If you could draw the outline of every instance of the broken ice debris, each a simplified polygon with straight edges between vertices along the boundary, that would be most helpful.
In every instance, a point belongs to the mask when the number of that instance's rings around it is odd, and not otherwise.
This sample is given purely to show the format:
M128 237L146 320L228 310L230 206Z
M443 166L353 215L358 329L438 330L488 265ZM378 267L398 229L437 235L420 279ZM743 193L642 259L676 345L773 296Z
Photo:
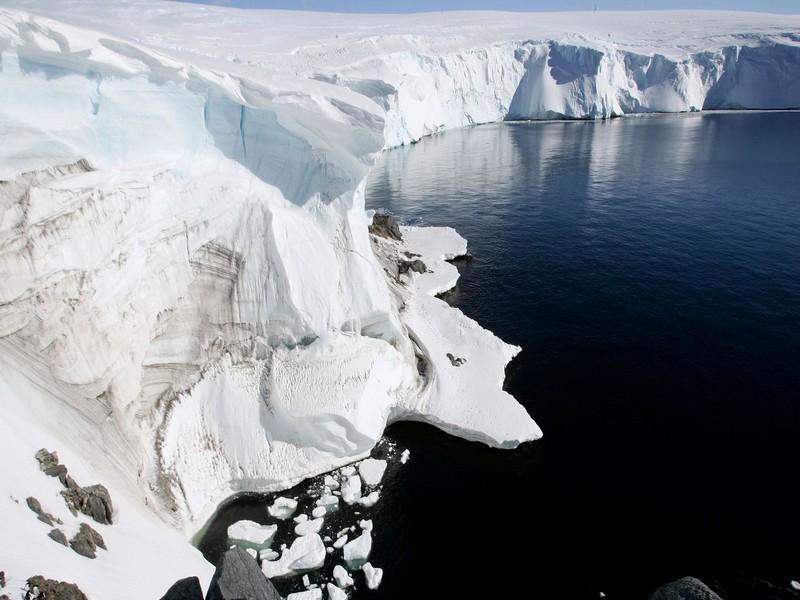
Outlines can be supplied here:
M333 576L336 583L340 588L345 588L349 587L353 585L354 581L347 571L344 567L340 565L336 565L333 570Z
M271 561L277 559L280 555L278 552L271 549L264 549L259 552L259 559L262 561Z
M361 479L357 476L351 475L344 481L341 488L342 498L346 504L354 504L361 496Z
M369 458L359 463L358 470L365 485L373 487L379 484L384 474L387 464L386 460L380 460Z
M372 537L370 532L364 531L360 536L344 545L343 551L344 559L350 568L359 568L369 557L372 545Z
M325 475L324 480L324 486L329 487L331 490L338 489L340 484L335 478L329 475Z
M317 518L323 517L326 513L326 509L324 507L318 506L312 510L312 517Z
M405 464L409 459L410 455L410 451L409 449L405 449L401 454L400 461L401 464Z
M311 520L306 520L297 524L294 529L295 535L304 536L314 533L315 534L321 530L324 520L323 518L318 518Z
M316 501L317 508L323 508L325 512L324 514L335 512L339 507L339 497L332 495L324 495Z
M258 549L269 547L277 531L277 525L264 525L248 520L243 520L235 523L228 527L227 533L230 541L238 545L245 547L251 547Z
M376 491L371 492L368 496L357 499L357 503L364 507L369 508L373 506L378 502L379 498L379 493L376 489Z
M323 566L327 554L322 540L318 534L313 533L296 538L290 547L286 549L278 560L262 562L262 571L268 578L279 577L291 574L312 571Z
M361 567L366 579L367 588L374 590L378 588L381 584L383 573L383 569L379 568L375 568L368 562Z
M346 534L340 537L334 542L333 547L337 549L341 548L347 543L348 537Z
M347 593L336 585L332 583L328 583L327 586L328 600L347 600Z
M297 508L297 501L291 498L283 497L278 497L268 509L269 514L273 517L282 520L287 519L293 515Z
M322 600L322 590L318 588L307 590L304 591L292 593L288 595L287 600Z

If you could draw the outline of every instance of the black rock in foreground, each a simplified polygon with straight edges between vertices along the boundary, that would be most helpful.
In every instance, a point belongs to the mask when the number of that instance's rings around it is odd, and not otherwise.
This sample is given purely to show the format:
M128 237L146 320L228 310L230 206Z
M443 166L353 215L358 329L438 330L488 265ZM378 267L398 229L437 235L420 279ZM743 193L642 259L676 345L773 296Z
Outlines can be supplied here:
M255 560L242 548L237 547L227 551L222 556L218 564L207 593L206 600L281 600L281 596L263 573Z
M75 585L70 583L46 579L41 576L33 576L27 580L28 590L25 595L25 600L88 600L85 594Z
M651 597L651 600L722 600L720 596L713 591L701 581L693 577L684 577L659 587Z
M203 594L199 579L196 577L188 577L178 581L171 586L161 600L203 600Z

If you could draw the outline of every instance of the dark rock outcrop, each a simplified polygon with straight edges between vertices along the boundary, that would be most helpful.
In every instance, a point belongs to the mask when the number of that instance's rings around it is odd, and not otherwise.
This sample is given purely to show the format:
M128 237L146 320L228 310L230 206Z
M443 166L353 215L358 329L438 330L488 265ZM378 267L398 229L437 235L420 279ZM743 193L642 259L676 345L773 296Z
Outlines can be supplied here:
M423 261L419 259L414 259L412 260L400 260L398 263L398 274L403 274L409 271L413 271L419 273L424 273L427 271L427 267Z
M41 576L34 576L27 580L28 590L25 595L25 600L88 600L85 594L74 584L47 579Z
M96 557L96 551L98 547L105 550L106 546L101 535L90 526L82 522L78 533L69 541L70 547L77 553L92 559Z
M4 588L6 585L6 580L5 573L4 571L0 571L0 588Z
M173 584L160 600L203 600L202 589L198 577L189 577L180 580Z
M693 577L684 577L658 588L651 597L651 600L722 600L720 596L713 591L701 581Z
M48 534L48 537L60 544L65 545L63 546L68 546L68 542L66 536L61 530L56 528L51 530Z
M466 363L466 358L459 357L455 357L452 353L447 353L446 355L454 367L459 367Z
M207 593L206 600L281 600L281 597L275 588L262 572L255 560L242 548L237 547L227 551L220 559Z
M395 219L390 215L386 214L374 214L372 223L369 227L369 232L374 235L398 241L402 241L402 235L400 231L399 225Z
M94 485L86 487L79 487L72 479L68 477L68 484L73 485L61 492L68 507L75 516L80 512L90 517L100 524L111 524L113 515L113 507L108 490L102 485Z
M36 514L38 519L44 523L51 526L57 523L62 523L59 519L44 511L39 501L34 497L27 497L26 502L27 506Z
M97 484L85 487L81 487L68 473L66 466L60 464L57 453L42 448L36 453L35 457L44 473L51 476L57 477L66 489L61 493L70 511L75 515L80 512L92 518L97 522L103 524L111 524L113 519L113 506L109 492L105 486Z

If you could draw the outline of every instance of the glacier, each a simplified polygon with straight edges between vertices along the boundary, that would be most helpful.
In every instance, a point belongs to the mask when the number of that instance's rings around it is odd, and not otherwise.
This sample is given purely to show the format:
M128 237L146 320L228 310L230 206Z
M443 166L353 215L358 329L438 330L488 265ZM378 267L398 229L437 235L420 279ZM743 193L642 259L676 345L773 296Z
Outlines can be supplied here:
M3 399L0 481L0 563L13 578L39 573L76 582L92 597L159 597L176 578L196 574L207 585L212 569L189 543L224 499L243 491L275 491L367 456L389 422L421 420L465 438L508 449L542 434L525 409L502 389L505 367L518 351L435 296L455 285L459 272L446 260L466 253L466 241L449 228L403 228L403 242L368 234L371 216L364 208L365 176L381 151L450 129L509 119L600 119L639 113L729 109L800 108L800 17L695 11L652 13L461 13L379 16L241 10L158 1L18 0L0 9L0 389ZM82 480L107 484L117 507L117 523L101 528L110 549L93 563L50 541L20 499L35 493L49 512L71 518L58 504L57 489L39 473L33 455L40 446L58 450ZM399 275L396 264L411 252L421 256L428 272ZM168 572L151 550L155 540L173 558Z

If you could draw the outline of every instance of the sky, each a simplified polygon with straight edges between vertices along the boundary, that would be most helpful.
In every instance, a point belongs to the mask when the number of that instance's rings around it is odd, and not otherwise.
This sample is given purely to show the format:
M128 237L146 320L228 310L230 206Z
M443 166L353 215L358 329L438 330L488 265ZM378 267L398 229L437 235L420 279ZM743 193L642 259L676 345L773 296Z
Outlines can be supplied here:
M800 14L800 0L187 0L207 4L221 4L245 8L268 8L297 9L340 12L382 13L395 12L413 12L451 10L504 10L527 11L580 10L593 10L596 4L598 10L631 10L686 9L743 10Z

